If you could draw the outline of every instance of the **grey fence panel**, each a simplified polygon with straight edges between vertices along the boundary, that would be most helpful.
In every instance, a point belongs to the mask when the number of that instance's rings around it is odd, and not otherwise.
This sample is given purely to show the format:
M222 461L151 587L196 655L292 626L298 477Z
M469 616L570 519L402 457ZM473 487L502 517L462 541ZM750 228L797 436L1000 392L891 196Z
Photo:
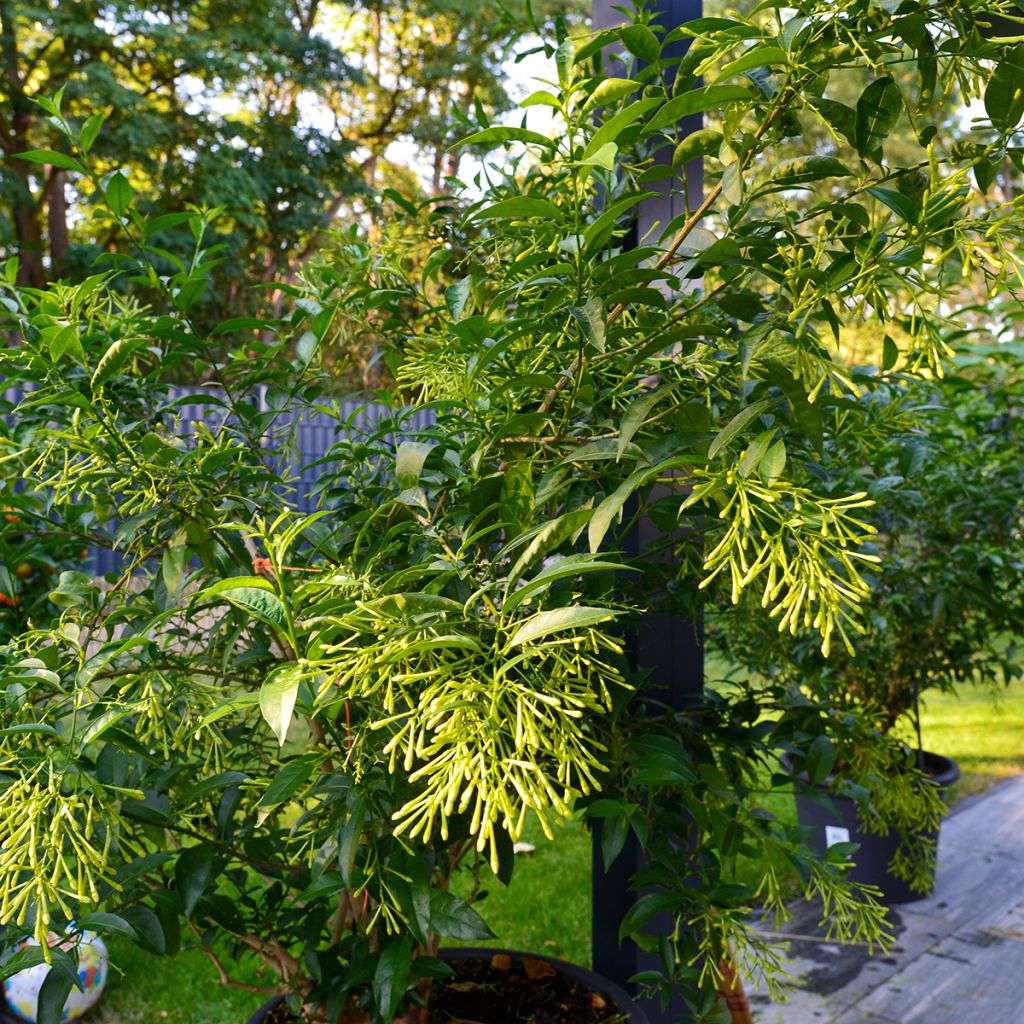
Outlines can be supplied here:
M369 433L377 423L395 411L385 405L351 400L337 404L331 414L313 406L280 411L262 439L269 452L277 455L277 465L291 490L290 494L282 494L282 501L308 515L322 506L318 486L330 471L329 467L316 465L339 439ZM225 403L226 393L217 387L172 386L170 396L179 402L167 427L183 437L193 435L199 423L215 433L234 416ZM90 552L93 571L101 575L122 570L124 560L119 552L105 548L93 548ZM417 409L408 416L409 429L421 429L435 422L436 414L433 409ZM16 404L27 394L21 386L10 386L0 391L0 402L5 409ZM262 413L271 411L264 388L249 396L254 408ZM396 448L402 439L396 436L391 440ZM112 533L117 522L108 524ZM3 417L10 423L9 413Z

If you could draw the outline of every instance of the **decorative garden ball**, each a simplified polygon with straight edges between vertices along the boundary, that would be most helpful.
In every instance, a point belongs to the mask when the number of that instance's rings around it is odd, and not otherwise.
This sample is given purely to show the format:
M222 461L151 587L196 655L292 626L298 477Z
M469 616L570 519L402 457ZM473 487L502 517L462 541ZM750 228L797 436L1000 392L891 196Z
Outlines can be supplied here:
M79 977L84 989L73 988L65 1003L61 1022L71 1021L80 1017L97 1002L107 981L109 962L108 951L102 939L94 933L85 931L78 946L79 968ZM30 1024L35 1024L39 991L50 969L45 963L15 974L3 982L3 991L9 1009ZM19 944L19 949L38 944L35 939L30 938ZM73 943L69 941L62 943L63 948L70 949ZM60 937L51 933L51 942L56 943Z

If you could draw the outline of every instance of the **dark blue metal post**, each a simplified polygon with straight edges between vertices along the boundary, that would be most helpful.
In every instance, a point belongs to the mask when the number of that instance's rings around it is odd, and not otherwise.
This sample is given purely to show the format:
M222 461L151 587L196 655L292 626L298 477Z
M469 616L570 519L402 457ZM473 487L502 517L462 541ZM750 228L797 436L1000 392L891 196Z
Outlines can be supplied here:
M592 917L593 969L629 989L629 977L653 966L654 958L631 942L619 943L619 925L639 895L628 889L629 880L642 866L642 851L632 835L611 869L605 872L600 849L600 833L595 831L593 853L593 912ZM635 630L631 645L635 668L647 671L647 685L653 698L679 709L689 697L703 688L703 649L700 626L680 616L649 612ZM645 187L659 192L638 206L634 239L657 238L674 218L700 204L703 184L700 166L687 168L684 195L682 178L675 176ZM702 15L702 0L648 0L648 9L654 12L658 25L668 30ZM611 28L629 20L619 9L623 0L593 0L593 24L596 29ZM674 1024L687 1018L681 999L676 997L665 1011L657 1001L646 1001L643 1006L652 1024ZM642 522L630 539L631 555L640 555L664 539L650 522ZM669 45L663 53L670 59L684 56L689 40L680 40ZM700 116L681 122L680 136L701 128ZM667 145L653 156L658 163L670 164L674 146ZM687 856L681 845L680 857Z

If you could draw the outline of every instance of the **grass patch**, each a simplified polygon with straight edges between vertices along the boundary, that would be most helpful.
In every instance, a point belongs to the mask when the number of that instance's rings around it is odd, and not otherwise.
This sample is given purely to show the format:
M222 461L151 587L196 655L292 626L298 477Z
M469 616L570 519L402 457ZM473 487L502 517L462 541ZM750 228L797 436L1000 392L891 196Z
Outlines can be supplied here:
M476 906L498 938L490 942L465 944L499 946L548 955L586 965L591 963L591 836L581 824L570 824L557 831L554 841L546 839L536 822L531 821L525 831L524 840L536 846L534 852L517 856L511 887L507 887L490 878L483 884L489 895ZM469 878L460 877L453 888L463 896L470 890Z
M936 692L926 693L922 709L922 738L925 748L957 760L961 769L961 779L952 789L952 801L983 792L994 783L1024 771L1024 680L1016 680L1008 686L996 688L976 687L964 690L960 696Z

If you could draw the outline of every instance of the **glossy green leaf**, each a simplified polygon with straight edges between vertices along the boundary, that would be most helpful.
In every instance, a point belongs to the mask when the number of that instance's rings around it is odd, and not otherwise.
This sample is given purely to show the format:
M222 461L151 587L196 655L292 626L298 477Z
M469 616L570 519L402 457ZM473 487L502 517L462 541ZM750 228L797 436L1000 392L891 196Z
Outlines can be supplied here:
M404 937L391 939L380 954L374 975L373 984L375 998L379 1012L386 1024L390 1024L407 991L412 963L412 937Z
M536 132L516 127L493 126L474 133L460 140L457 145L461 147L470 145L481 146L490 146L515 142L544 146L546 148L553 146L553 141Z
M214 848L207 844L199 844L185 849L180 855L175 866L175 884L185 916L190 918L198 902L207 889L213 877L214 867Z
M444 937L466 941L492 939L496 937L485 921L471 905L450 891L432 888L430 893L429 917L431 930Z
M285 743L297 700L298 689L303 677L301 666L294 664L288 664L275 669L264 682L259 691L259 705L262 716L276 736L281 746Z
M66 154L51 149L37 149L16 154L16 159L24 160L32 163L48 165L68 170L72 170L82 174L86 173L84 168L77 160Z
M683 118L715 109L719 109L738 102L752 102L755 96L743 86L726 84L702 87L689 91L666 102L656 114L646 123L646 131L651 132L676 125Z
M104 191L105 198L110 209L116 216L123 217L131 204L133 196L133 191L124 173L117 171L107 181Z
M883 145L888 138L902 111L902 99L899 89L891 77L886 76L875 80L863 91L856 105L855 147L862 156L875 160L880 160Z
M530 644L554 633L587 629L592 626L615 617L621 613L605 608L582 606L571 606L539 612L522 622L509 639L506 646L510 649Z
M993 125L1000 131L1010 131L1019 126L1024 116L1024 43L1018 43L1003 60L999 61L985 89L984 98L985 110Z
M716 436L709 446L708 455L709 459L713 459L719 452L741 433L745 426L773 404L773 399L762 399L745 408L735 415L730 421Z

